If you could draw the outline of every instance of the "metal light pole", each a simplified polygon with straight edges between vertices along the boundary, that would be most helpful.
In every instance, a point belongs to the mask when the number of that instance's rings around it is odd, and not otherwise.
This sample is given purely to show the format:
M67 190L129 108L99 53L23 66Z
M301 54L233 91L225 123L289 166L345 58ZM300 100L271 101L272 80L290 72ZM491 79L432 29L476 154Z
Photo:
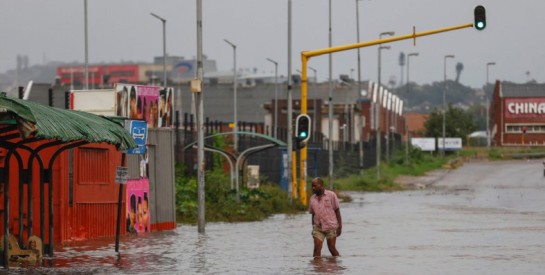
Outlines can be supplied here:
M233 131L236 132L238 131L237 109L237 76L236 55L236 45L232 43L226 39L223 40L230 45L233 49L233 69L234 71L233 78L234 110L234 127ZM238 153L238 136L236 133L234 136L234 151Z
M278 63L275 61L269 58L265 58L269 61L272 62L275 66L275 93L274 108L275 106L274 115L274 121L273 134L274 138L278 138L277 134L278 122L278 79L277 81L278 73Z
M293 115L292 96L292 0L288 0L288 29L287 62L288 69L287 76L287 121L288 133L286 142L287 144L287 167L288 197L292 203L292 199L296 193L296 188L294 188L296 180L292 178L293 172L293 124L292 120Z
M363 117L361 107L361 90L362 92L361 83L361 62L360 47L357 50L357 65L358 99L358 107L357 109L359 113L358 134L359 132L359 161L360 173L363 173L364 160L363 139ZM356 0L356 34L357 42L360 42L359 13L359 2L360 0Z
M409 103L410 101L410 58L411 56L415 56L415 57L419 55L419 53L409 53L407 56L407 78L406 76L407 94L406 105L407 111L410 107ZM405 160L408 165L409 162L409 145L410 135L408 127L408 119L405 119L405 129L407 134L406 143L406 151ZM404 113L407 114L407 112Z
M383 99L378 99L377 104L375 109L376 113L375 118L376 116L376 142L377 146L376 151L376 161L377 179L380 179L380 172L381 150L381 129L380 131L381 125L380 120L381 100ZM378 46L378 80L377 84L381 87L381 50L391 48L388 46ZM391 31L389 32L383 32L379 34L379 39L382 39L382 36L386 35L393 36L395 32Z
M85 89L88 90L89 88L88 81L89 83L89 79L88 60L88 25L87 6L87 0L84 0L84 34L85 54Z
M163 36L163 87L166 88L167 86L166 64L166 19L163 18L153 13L150 13L152 16L158 19L162 22Z
M204 140L203 107L203 97L202 95L203 91L195 93L197 118L198 147L197 152L198 188L198 233L205 233L205 172L204 149ZM196 76L199 83L202 83L203 77L203 61L202 28L202 0L197 0L196 11L197 9L197 20L196 24L197 28L197 74Z
M317 109L318 107L316 102L317 94L316 84L317 82L317 71L315 68L308 66L308 69L312 70L314 73L314 77L313 88L314 92L313 103L313 109L312 130L315 134L317 131L316 127L317 113ZM314 142L316 138L316 135L314 134L311 135L313 140Z
M490 106L489 98L485 90L486 106L486 123L487 143L487 147L489 148L491 144L490 134L489 125L489 104ZM492 66L497 64L494 62L488 62L486 65L486 84L485 88L489 83L489 66Z
M332 147L333 145L332 141L333 129L333 122L332 124L333 116L333 104L332 97L333 99L332 84L332 56L331 52L328 56L329 60L329 75L328 80L329 82L328 89L329 94L328 103L328 150L329 168L328 172L329 178L329 189L333 189L333 151ZM331 49L332 46L332 2L333 1L329 0L329 40L328 44Z
M452 55L445 55L444 58L444 82L443 99L443 103L442 132L442 138L443 136L442 145L442 158L446 157L445 156L445 150L446 126L446 94L447 86L446 79L447 81L446 68L446 62L448 58L453 58L456 56Z

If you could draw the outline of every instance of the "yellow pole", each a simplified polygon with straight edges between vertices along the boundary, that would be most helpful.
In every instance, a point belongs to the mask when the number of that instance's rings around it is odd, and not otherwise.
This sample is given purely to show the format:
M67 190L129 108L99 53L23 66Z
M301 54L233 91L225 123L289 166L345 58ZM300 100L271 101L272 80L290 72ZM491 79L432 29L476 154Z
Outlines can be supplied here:
M292 198L297 198L297 163L296 152L294 151L292 151L292 184Z
M399 36L382 38L382 39L368 41L351 44L344 45L328 48L306 51L300 53L308 58L325 54L349 50L359 48L388 43L403 40L410 39L414 39L417 37L425 36L450 31L471 27L473 27L473 24L469 24L461 25L433 30L416 33L414 29L412 34L403 35Z
M306 146L300 150L300 174L301 176L299 188L299 194L302 205L307 205L306 179L307 171L307 148ZM307 114L307 90L308 86L307 75L307 65L308 59L302 54L302 66L301 87L302 91L301 98L301 114ZM311 132L316 130L311 128ZM313 135L310 132L309 135ZM316 106L313 107L316 108Z
M344 45L322 49L312 50L301 52L302 66L301 105L301 113L306 115L307 111L307 65L308 61L311 57L359 48L409 39L413 39L415 44L416 38L417 37L425 36L450 31L471 27L473 27L473 24L469 24L461 25L416 33L414 26L413 29L413 33L405 35L385 38L370 41ZM300 170L301 172L300 191L301 201L305 206L307 201L306 194L306 171L307 149L306 147L301 150ZM297 183L296 174L296 168L293 168L293 172L294 178L292 187L292 196L293 194ZM293 162L293 167L295 167L296 161L295 159Z

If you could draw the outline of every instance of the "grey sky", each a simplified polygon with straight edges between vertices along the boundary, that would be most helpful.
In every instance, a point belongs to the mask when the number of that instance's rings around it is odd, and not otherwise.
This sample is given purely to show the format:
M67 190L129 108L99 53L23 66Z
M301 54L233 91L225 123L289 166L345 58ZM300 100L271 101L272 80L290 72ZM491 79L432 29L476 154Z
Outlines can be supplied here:
M470 28L417 39L415 47L410 40L391 43L392 49L383 51L382 81L387 82L393 75L399 83L401 70L398 64L399 53L419 52L420 56L411 58L410 79L420 84L443 80L443 55L454 54L457 58L448 60L447 73L449 80L455 77L455 63L462 62L465 68L459 81L473 87L481 87L486 80L486 63L493 61L498 65L490 67L490 82L495 79L524 82L529 78L545 83L545 38L539 28L545 27L545 1L538 0L509 1L505 0L360 0L360 40L365 41L376 39L381 31L395 31L397 35L410 34L414 25L418 32L473 22L473 8L480 3L487 8L488 27L481 32ZM167 54L190 58L196 55L196 0L88 0L89 22L89 62L152 61L154 56L162 55L162 31L160 21L148 14L153 12L167 19ZM287 0L203 0L204 53L211 59L217 59L219 70L232 69L232 48L224 42L225 38L237 44L238 68L256 68L260 71L274 72L274 65L265 59L270 58L279 62L279 74L287 74ZM83 0L55 0L43 1L21 0L4 0L0 5L0 72L15 68L17 54L28 55L31 65L51 61L84 61ZM300 68L300 51L325 48L328 44L328 0L293 0L293 72ZM334 0L332 5L333 21L333 45L356 43L356 0ZM339 74L357 75L356 50L333 54L333 76L337 79ZM377 80L377 46L362 49L362 80ZM317 69L320 82L326 80L328 75L328 58L324 56L311 59L309 65Z

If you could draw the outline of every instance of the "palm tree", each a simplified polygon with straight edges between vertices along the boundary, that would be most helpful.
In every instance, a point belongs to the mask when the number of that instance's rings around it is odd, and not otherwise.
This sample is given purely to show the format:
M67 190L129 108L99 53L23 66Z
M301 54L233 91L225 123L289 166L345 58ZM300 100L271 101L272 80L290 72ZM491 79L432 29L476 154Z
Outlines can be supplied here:
M463 71L464 67L463 63L459 62L456 65L456 80L455 78L456 83L459 83L459 79L462 71Z

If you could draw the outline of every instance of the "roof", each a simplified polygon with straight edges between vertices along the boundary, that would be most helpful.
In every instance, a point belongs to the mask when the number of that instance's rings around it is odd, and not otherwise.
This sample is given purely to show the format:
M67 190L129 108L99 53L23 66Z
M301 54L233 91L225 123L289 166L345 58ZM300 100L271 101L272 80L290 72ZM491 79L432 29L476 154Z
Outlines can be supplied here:
M525 84L505 83L501 83L501 96L504 97L545 97L545 84L529 83Z
M104 142L115 145L121 150L137 147L137 145L127 130L118 122L111 118L104 117L81 111L67 110L43 105L29 101L4 96L0 96L0 108L5 109L0 111L9 114L15 121L6 122L12 124L16 122L23 139L32 136L39 138L60 140L66 142L83 140L93 143L99 143Z

